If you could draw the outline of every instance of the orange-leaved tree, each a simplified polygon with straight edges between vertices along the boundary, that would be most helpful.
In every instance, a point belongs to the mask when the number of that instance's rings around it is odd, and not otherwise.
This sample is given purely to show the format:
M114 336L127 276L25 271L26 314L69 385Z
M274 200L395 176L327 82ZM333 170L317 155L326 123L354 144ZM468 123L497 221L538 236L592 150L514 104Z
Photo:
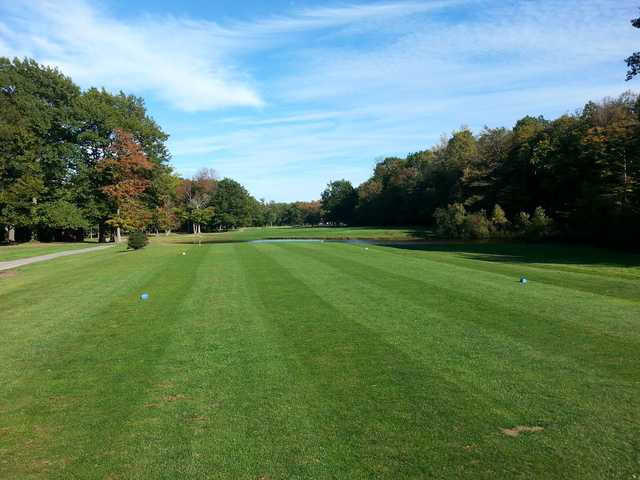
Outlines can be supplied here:
M113 139L106 153L97 166L104 176L105 184L101 189L113 203L113 212L107 223L116 229L116 241L121 242L121 229L132 230L142 229L150 220L151 214L144 204L141 197L150 184L149 176L154 165L148 158L132 134L120 129L114 131Z

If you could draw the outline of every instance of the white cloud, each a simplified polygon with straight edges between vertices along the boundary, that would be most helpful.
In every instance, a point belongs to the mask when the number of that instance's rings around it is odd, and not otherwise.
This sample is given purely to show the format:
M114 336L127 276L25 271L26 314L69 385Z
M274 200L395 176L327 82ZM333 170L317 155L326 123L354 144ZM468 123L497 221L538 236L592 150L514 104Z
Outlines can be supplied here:
M84 2L52 1L43 0L26 4L7 4L0 10L3 14L5 28L0 30L0 55L16 55L33 57L44 63L56 66L83 86L103 86L111 90L126 90L141 94L149 93L181 110L194 111L230 106L260 106L264 103L259 94L249 81L236 71L231 61L224 56L226 40L215 31L214 25L172 18L156 19L149 18L127 23L116 19Z
M214 22L171 17L147 17L135 20L120 20L84 1L58 0L39 0L25 3L9 1L0 8L4 21L0 26L0 56L31 56L43 63L56 66L83 86L96 85L117 91L121 89L141 94L149 93L177 108L186 111L201 111L233 106L259 107L265 105L260 90L243 70L238 56L244 53L268 48L289 39L281 36L302 31L334 27L351 23L410 15L435 9L459 1L407 2L308 9L286 16L275 16L249 23L237 22L225 26Z
M279 34L280 33L339 27L352 24L383 20L385 24L402 17L427 13L460 4L473 2L471 0L433 0L417 2L395 2L370 4L364 3L330 7L321 7L309 8L284 16L274 16L249 24L235 26L246 33L256 35Z
M429 90L438 98L482 91L505 90L547 82L554 83L562 76L571 81L588 81L592 69L618 60L622 71L622 60L634 50L637 34L630 26L628 19L637 12L628 4L604 1L550 1L533 2L485 2L475 15L462 22L425 17L422 23L376 48L318 48L300 49L298 59L306 59L304 66L279 79L282 99L296 102L346 98L355 103L366 97L384 98L404 96Z
M477 130L485 124L508 126L526 114L555 116L579 107L587 100L617 94L634 85L624 83L624 58L637 48L638 31L630 27L629 19L637 15L636 2L605 0L447 0L344 3L289 11L253 20L216 22L163 16L121 19L86 2L42 0L26 5L0 0L0 55L28 55L58 67L84 86L95 85L138 94L170 104L175 110L162 112L164 126L172 136L169 144L179 171L187 175L207 165L246 184L256 195L283 200L315 198L329 178L348 177L356 183L369 176L374 157L406 153L428 147L443 133L466 124ZM250 107L226 112L224 116L185 113L226 107Z

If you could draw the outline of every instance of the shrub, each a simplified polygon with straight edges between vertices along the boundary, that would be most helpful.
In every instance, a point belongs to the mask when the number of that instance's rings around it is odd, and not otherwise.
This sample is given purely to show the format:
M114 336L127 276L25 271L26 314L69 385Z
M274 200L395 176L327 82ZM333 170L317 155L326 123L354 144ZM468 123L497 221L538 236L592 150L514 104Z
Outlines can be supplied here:
M516 225L517 230L522 233L526 232L530 228L531 222L531 218L529 214L523 211L522 210L519 214Z
M134 231L129 234L128 239L128 247L135 250L143 248L148 244L148 237L144 232L140 231Z
M509 223L506 214L502 208L499 204L495 204L493 209L491 218L491 222L496 229L500 230L507 227Z
M464 218L463 225L462 237L466 239L484 239L489 238L491 233L490 228L490 223L484 211L469 214Z
M517 236L529 240L536 240L548 238L553 234L555 225L552 219L546 215L545 210L539 206L534 211L533 216L525 212L520 212L516 232Z
M446 208L440 208L436 209L434 216L436 223L436 229L438 236L445 238L462 238L464 231L464 224L466 215L466 211L463 205L458 203L448 205Z
M537 207L532 215L524 211L519 214L512 227L504 211L499 205L495 204L490 220L484 210L472 213L468 213L462 204L456 203L449 205L445 208L438 208L434 214L436 225L436 234L442 238L461 239L514 238L520 238L528 240L539 240L547 238L553 235L555 230L555 224L552 219L548 217L542 207Z
M448 205L446 208L438 208L434 214L436 225L436 229L438 236L445 238L458 239L482 239L489 238L491 233L490 229L491 225L484 211L473 213L467 213L463 205L458 203Z
M538 238L540 239L549 237L552 233L554 225L552 219L547 216L545 210L539 206L534 211L531 221L529 231L529 235L533 238Z

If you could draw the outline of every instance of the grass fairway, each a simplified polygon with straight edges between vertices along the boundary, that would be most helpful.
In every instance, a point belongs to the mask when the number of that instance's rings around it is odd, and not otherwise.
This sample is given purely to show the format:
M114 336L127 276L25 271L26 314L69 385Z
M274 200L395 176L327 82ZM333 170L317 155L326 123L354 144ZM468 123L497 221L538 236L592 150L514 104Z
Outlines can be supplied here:
M15 245L0 245L0 262L15 260L36 256L83 248L89 248L98 244L91 242L65 243L51 243L29 242Z
M207 233L199 236L189 235L173 235L165 238L161 233L158 238L161 242L186 243L190 242L215 243L221 243L239 241L247 241L261 239L332 239L336 240L343 239L368 239L398 241L425 240L433 236L429 230L407 227L271 227L250 227L231 231L216 233Z
M423 250L343 244L205 244L201 246L156 243L139 252L124 252L113 249L31 265L0 279L0 478L184 479L531 478L637 478L640 474L640 259L636 256L548 246L425 246ZM510 437L501 430L520 426L539 429ZM523 273L531 280L525 287L517 282ZM142 292L150 292L148 302L137 299Z

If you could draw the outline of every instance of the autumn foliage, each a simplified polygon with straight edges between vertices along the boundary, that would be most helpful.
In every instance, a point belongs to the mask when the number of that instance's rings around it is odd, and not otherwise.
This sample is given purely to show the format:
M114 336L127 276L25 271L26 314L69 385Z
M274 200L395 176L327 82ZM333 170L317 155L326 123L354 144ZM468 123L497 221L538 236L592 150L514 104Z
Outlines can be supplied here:
M116 205L116 213L107 221L111 226L128 229L133 228L142 228L150 221L151 214L141 201L141 197L151 183L148 177L154 165L147 157L133 135L119 128L113 135L113 140L104 157L99 163L97 168L103 175L105 183L101 190Z

